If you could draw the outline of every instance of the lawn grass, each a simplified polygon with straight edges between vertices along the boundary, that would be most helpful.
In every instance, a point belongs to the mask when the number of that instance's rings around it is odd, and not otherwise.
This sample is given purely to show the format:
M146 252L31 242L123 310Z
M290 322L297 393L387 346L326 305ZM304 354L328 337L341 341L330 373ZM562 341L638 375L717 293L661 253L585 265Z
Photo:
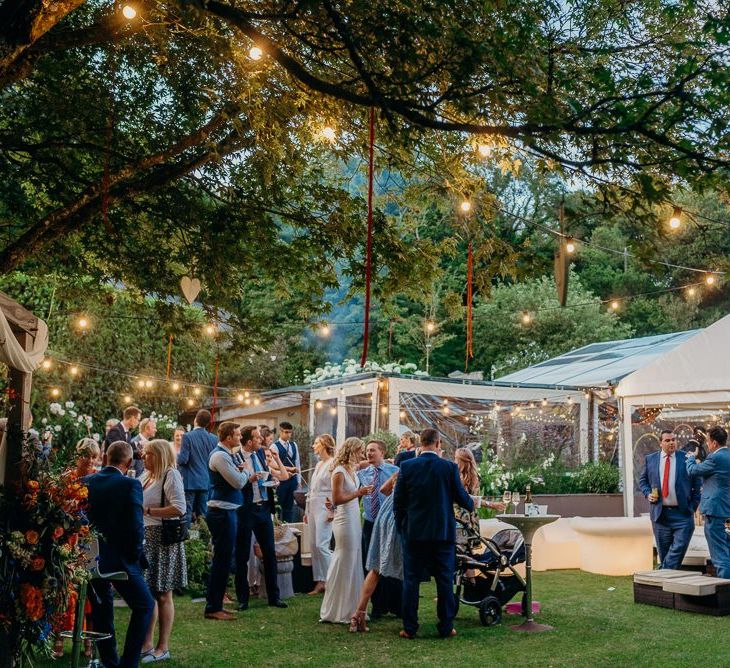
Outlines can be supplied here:
M295 596L287 610L274 609L257 600L234 622L216 622L203 619L203 605L184 597L175 598L177 614L171 645L173 660L163 664L172 667L215 668L247 666L363 666L502 666L529 667L576 666L601 667L644 666L655 668L673 666L730 666L729 620L633 604L631 578L598 576L575 571L556 571L534 575L535 598L543 603L539 621L555 626L555 631L538 634L524 634L511 631L508 626L521 620L507 614L499 627L485 628L480 625L476 608L462 606L456 621L457 637L446 641L436 637L434 590L432 585L422 586L419 639L412 641L399 639L400 620L390 617L370 624L369 634L349 634L344 626L317 623L321 597ZM126 629L127 609L117 609L117 623L122 632ZM67 659L41 662L41 666L69 665Z

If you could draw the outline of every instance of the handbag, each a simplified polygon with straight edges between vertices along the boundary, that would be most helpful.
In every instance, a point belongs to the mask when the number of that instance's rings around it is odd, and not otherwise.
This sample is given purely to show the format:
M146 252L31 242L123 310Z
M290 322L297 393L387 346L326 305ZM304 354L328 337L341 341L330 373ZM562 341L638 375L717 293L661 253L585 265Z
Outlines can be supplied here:
M185 541L188 537L188 527L183 516L179 518L162 518L162 543L168 546ZM160 507L165 507L165 494L164 489L168 470L163 479L161 495L161 502Z

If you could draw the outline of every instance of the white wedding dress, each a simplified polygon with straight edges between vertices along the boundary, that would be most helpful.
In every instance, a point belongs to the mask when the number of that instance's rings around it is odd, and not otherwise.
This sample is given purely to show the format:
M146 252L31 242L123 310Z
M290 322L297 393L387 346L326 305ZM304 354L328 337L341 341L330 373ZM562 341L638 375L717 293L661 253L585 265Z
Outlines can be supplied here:
M355 498L350 501L336 507L334 519L332 523L335 542L334 554L327 573L326 588L320 612L320 622L348 623L356 610L364 578L361 549L361 531L359 499ZM341 466L337 466L331 474L341 473L344 477L343 492L352 494L359 486L358 479Z

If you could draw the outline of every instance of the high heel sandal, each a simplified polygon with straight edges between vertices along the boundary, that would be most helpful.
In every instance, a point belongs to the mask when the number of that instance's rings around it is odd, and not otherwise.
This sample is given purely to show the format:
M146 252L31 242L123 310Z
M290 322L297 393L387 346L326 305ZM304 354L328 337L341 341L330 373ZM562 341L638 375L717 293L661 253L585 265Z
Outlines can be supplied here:
M366 624L366 620L367 614L365 610L359 610L351 617L349 629L349 632L353 633L358 632L369 632L369 628Z

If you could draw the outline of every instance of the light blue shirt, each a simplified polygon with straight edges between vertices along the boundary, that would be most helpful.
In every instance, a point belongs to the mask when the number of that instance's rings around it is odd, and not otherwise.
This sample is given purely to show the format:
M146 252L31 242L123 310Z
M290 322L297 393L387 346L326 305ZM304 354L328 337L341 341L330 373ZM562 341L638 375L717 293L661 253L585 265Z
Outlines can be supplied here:
M359 471L357 476L362 486L377 484L377 490L388 480L393 473L399 471L399 467L384 461L378 468L378 472L377 483L375 483L375 468L372 464L366 468ZM366 521L374 522L376 518L373 515L371 508L372 499L371 495L366 495L362 497L364 514ZM379 497L379 508L382 508L384 502L387 497L378 491Z

